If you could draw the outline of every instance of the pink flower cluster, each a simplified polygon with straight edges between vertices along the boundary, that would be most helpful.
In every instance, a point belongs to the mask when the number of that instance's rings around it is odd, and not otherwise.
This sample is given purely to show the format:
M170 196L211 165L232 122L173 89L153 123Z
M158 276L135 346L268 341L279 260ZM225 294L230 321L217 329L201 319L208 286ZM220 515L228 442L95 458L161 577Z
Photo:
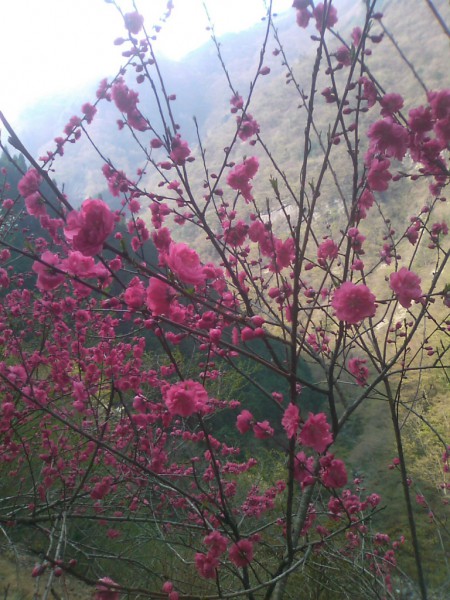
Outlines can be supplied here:
M102 251L104 243L114 229L115 219L113 214L105 202L99 199L89 199L83 202L80 211L73 211L68 214L64 233L67 240L71 243L73 248L79 251L86 256L94 256Z
M183 417L188 417L197 412L204 412L206 409L208 398L207 392L201 384L192 380L186 380L177 383L167 388L164 392L164 399L169 412L173 416L177 415Z
M255 157L249 157L243 161L243 163L235 166L230 172L227 177L227 183L231 188L240 192L248 204L253 200L251 193L252 187L249 180L253 179L257 172L259 167L259 160Z
M373 317L376 312L375 296L365 284L356 284L348 281L343 283L340 287L335 290L331 305L335 309L337 318L349 324L357 324L368 317Z
M200 285L204 284L206 277L205 273L200 261L198 254L185 243L176 243L172 242L170 246L167 258L167 263L171 270L178 276L180 280L187 284L194 285Z
M410 308L412 301L419 302L422 296L422 291L420 286L421 280L419 276L405 267L402 267L399 271L395 272L390 275L390 286L396 295L399 302L404 308Z

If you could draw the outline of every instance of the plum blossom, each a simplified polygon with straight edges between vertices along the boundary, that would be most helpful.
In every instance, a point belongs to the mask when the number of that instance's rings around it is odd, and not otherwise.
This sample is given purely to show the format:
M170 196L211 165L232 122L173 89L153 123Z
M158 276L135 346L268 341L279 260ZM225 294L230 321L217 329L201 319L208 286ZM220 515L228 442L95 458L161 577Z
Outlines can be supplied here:
M388 159L380 160L374 158L370 163L369 170L367 176L367 180L370 186L373 191L386 191L389 186L389 182L392 178L390 171L389 173L390 162Z
M120 597L120 593L117 588L117 584L109 577L104 577L97 582L96 587L96 593L93 600L119 600Z
M36 286L42 291L50 291L56 289L64 281L65 277L64 273L56 271L53 267L61 268L61 262L58 256L49 251L44 251L41 257L41 262L36 260L33 264L32 269L38 276Z
M249 157L243 161L243 163L235 166L230 172L227 177L227 184L233 189L239 191L247 202L251 202L253 198L251 194L252 187L249 180L253 179L257 172L259 167L259 160L255 157Z
M380 105L382 106L381 115L385 117L389 117L403 108L404 102L402 96L396 93L391 93L383 96L380 101Z
M282 425L284 428L289 439L295 436L298 430L300 423L300 412L298 407L294 404L290 403L286 409L283 416L282 421Z
M192 380L186 380L174 384L164 391L164 399L167 407L171 415L177 415L183 417L188 417L196 412L204 412L208 398L207 392L201 384Z
M126 13L124 16L124 20L126 29L131 33L137 35L143 26L144 18L142 15L135 11L136 12Z
M253 544L250 540L242 539L232 545L229 551L229 556L231 561L238 567L244 567L248 565L253 559L254 555Z
M252 414L249 410L244 409L237 417L236 426L240 433L243 434L249 431L251 427L254 422L254 418Z
M18 187L19 193L25 198L37 192L42 181L42 178L36 169L30 169L22 178L19 182Z
M237 117L238 131L238 135L241 140L245 141L260 132L259 123L253 118L251 114L247 114L241 117Z
M401 160L405 155L408 148L409 137L408 132L405 128L395 122L390 118L385 118L374 123L369 129L367 134L370 140L370 151L374 153L381 153L388 157L392 157Z
M353 358L348 361L347 367L350 373L355 377L356 381L359 386L363 387L367 384L367 380L369 375L369 370L365 365L368 361L365 359Z
M326 11L323 1L314 8L313 15L316 20L316 27L319 32L322 32L324 27L329 28L333 27L338 21L337 12L336 8L332 4L328 3Z
M171 304L177 294L174 288L167 283L155 277L151 277L146 292L146 304L147 306L154 316L169 315L171 311Z
M268 439L274 435L274 430L270 425L268 419L263 421L254 423L253 426L253 430L254 434L257 439Z
M340 287L335 290L331 305L335 309L337 318L349 324L357 324L367 317L373 317L376 312L375 296L365 284L356 284L348 281L343 283Z
M181 139L181 137L179 134L174 138L172 140L170 157L176 165L181 166L185 164L187 158L190 156L191 152L187 142Z
M300 442L304 445L312 448L319 453L323 453L326 449L333 441L333 437L330 431L330 426L328 422L325 413L319 413L317 414L309 413L308 419L303 426L300 435Z
M197 252L184 243L176 243L172 242L169 248L169 253L167 257L167 263L170 268L184 283L192 285L202 285L205 281L206 277Z
M348 478L344 462L339 459L335 459L331 453L322 458L320 462L322 468L321 475L321 480L326 487L335 489L340 488L346 485Z
M124 300L128 308L133 309L137 309L141 308L144 304L146 293L142 281L138 277L134 277L131 281L124 294Z
M216 570L219 566L219 562L216 556L215 556L210 553L206 554L200 553L196 553L195 558L196 567L199 573L203 578L208 579L216 579Z
M305 453L302 451L296 455L294 463L294 477L300 484L305 485L309 485L314 482L314 459L312 456L307 458Z
M399 303L405 308L410 308L412 301L418 302L422 296L422 291L420 285L421 280L419 276L405 267L402 267L399 271L395 272L390 275L390 286L396 295Z
M332 239L328 238L322 242L319 246L317 250L318 261L321 266L326 266L326 261L336 259L338 255L338 247L336 243Z
M64 232L66 239L71 242L74 249L79 251L86 256L93 256L101 252L104 244L109 235L113 232L115 220L113 215L106 203L99 199L88 199L83 202L80 211L73 211L68 214L66 225Z

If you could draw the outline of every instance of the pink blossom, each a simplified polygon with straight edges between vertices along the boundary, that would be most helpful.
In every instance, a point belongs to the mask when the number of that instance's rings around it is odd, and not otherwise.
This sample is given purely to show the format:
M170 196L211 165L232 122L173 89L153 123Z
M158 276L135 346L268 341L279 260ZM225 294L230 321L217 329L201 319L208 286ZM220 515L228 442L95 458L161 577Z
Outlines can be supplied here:
M128 31L133 34L137 35L143 26L144 18L142 15L137 12L132 12L130 13L125 13L124 18L125 26Z
M238 94L237 93L231 98L230 103L232 107L231 112L234 113L243 108L244 104L243 98Z
M429 102L432 111L433 119L445 119L450 118L450 89L445 89L438 92L431 92L428 94Z
M25 197L25 204L28 214L38 217L48 214L47 213L44 200L39 192L35 192Z
M105 202L98 199L89 199L83 202L80 211L73 211L68 214L66 225L64 232L67 240L72 243L73 248L79 251L86 256L93 256L101 252L105 241L114 229L114 216Z
M252 116L251 114L247 114L241 117L237 117L238 130L238 134L239 138L243 141L247 140L254 135L258 134L260 130L259 126L256 120Z
M298 407L294 404L290 403L286 409L283 416L281 423L284 428L289 439L295 436L298 430L300 423L300 412Z
M405 155L408 147L409 139L408 131L403 127L395 122L390 118L385 118L374 123L369 129L367 134L370 140L370 150L374 153L381 153L388 157L393 157L400 161Z
M237 417L236 426L240 433L243 434L249 431L251 427L254 422L254 418L252 414L248 410L244 409Z
M177 294L173 287L167 283L155 277L151 277L147 288L146 297L146 304L147 306L154 316L169 315L171 308L171 303Z
M332 458L331 454L331 461L329 456L324 457L326 466L321 474L321 478L323 483L326 487L335 489L340 488L346 485L348 478L344 462L341 460Z
M243 163L235 166L230 172L227 177L227 183L232 189L240 191L246 201L250 202L253 198L251 194L252 186L250 185L250 181L255 175L259 167L259 160L255 157L249 157L243 161Z
M367 101L367 107L370 108L374 106L376 102L377 98L377 90L374 84L370 79L364 77L359 80L363 85L363 91L362 98Z
M191 151L186 141L182 140L180 135L178 135L172 139L170 157L174 163L180 166L185 164L186 160L191 153Z
M332 239L328 238L321 243L317 249L317 253L319 264L326 267L326 260L332 260L338 257L338 247L336 243Z
M205 537L204 540L205 545L209 547L209 553L215 556L219 556L223 554L227 547L227 541L225 537L218 531L213 531Z
M314 474L314 459L312 456L307 458L305 453L302 451L297 454L295 458L294 465L294 477L300 484L307 485L313 483L314 479L313 472Z
M196 553L195 558L196 567L199 573L203 578L208 579L216 579L216 570L219 565L219 562L216 556L210 554Z
M274 435L274 430L270 425L268 420L263 420L265 421L254 423L253 426L253 433L257 439L268 439Z
M333 441L333 437L330 431L330 426L327 421L326 413L319 413L317 414L309 413L308 419L303 426L300 435L300 442L304 445L312 448L319 453L323 453L326 449Z
M142 282L139 278L135 277L130 283L126 290L124 294L124 299L126 304L128 308L133 309L138 309L142 307L144 303L145 299L145 291L144 286Z
M117 584L109 577L104 577L97 582L96 587L96 593L93 600L120 600L120 593L117 588Z
M335 290L331 305L335 309L337 318L349 324L355 324L360 323L363 319L374 316L376 312L375 296L365 284L356 284L348 281L343 283L340 287Z
M422 291L420 286L421 278L413 272L408 270L406 267L402 267L399 271L395 272L390 275L390 286L396 295L399 302L404 308L410 308L412 301L418 302L422 296Z
M420 106L418 108L410 110L409 113L408 125L413 132L419 134L420 137L425 133L431 130L433 126L431 110L429 107Z
M341 46L335 53L335 57L338 62L344 66L350 66L352 61L352 58L350 50L347 46Z
M56 289L65 279L65 275L55 270L53 267L61 268L61 262L58 256L49 251L44 251L41 257L42 262L36 261L33 264L32 269L38 276L36 286L42 291L50 291Z
M389 117L403 108L404 102L402 96L396 93L391 93L383 96L380 101L380 105L382 106L381 115L385 117Z
M310 12L305 8L300 8L302 9L297 10L296 17L296 21L299 27L304 28L308 26L310 19L312 16Z
M392 175L388 170L390 166L390 162L388 159L380 160L374 158L371 162L369 170L367 176L367 180L370 186L373 191L386 191L389 186L388 182L392 179Z
M25 198L37 192L42 181L42 178L39 174L36 169L30 169L21 179L18 184L18 189L20 194Z
M198 254L185 243L176 243L172 242L169 249L169 253L167 259L167 263L170 268L184 283L194 285L200 285L204 283L206 278Z
M201 384L192 380L187 380L176 383L164 391L164 399L167 407L171 415L178 415L183 417L187 417L197 412L201 412L205 409L208 398L207 392Z
M333 27L338 21L336 8L332 4L328 3L327 7L327 11L325 11L324 3L322 1L314 8L313 15L316 20L316 27L319 32L322 32L324 27L329 28Z
M369 373L368 367L364 366L368 360L364 359L353 358L348 361L348 370L356 379L357 384L362 387L366 386Z
M366 218L368 210L371 208L374 202L374 196L370 190L367 187L362 193L358 201L357 209L358 211L358 218L362 219Z
M253 545L250 540L242 539L232 545L229 551L229 556L231 561L238 567L244 567L248 565L253 560L254 554Z

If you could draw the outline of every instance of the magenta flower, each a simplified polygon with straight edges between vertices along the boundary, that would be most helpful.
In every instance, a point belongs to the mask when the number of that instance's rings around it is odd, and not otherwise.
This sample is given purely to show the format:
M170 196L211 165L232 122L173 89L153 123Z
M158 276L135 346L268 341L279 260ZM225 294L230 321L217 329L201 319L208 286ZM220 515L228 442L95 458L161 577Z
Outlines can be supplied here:
M79 251L86 256L93 256L101 252L105 241L114 229L114 216L105 202L99 199L89 199L83 202L80 211L73 211L68 214L66 225L64 232L66 239L71 242L74 249Z
M316 20L316 27L319 32L322 32L323 28L330 28L334 26L338 21L337 12L336 8L329 3L325 12L324 3L321 2L314 8L313 15Z
M251 541L243 539L244 540L240 540L231 546L229 553L230 560L238 567L243 567L248 565L252 561L254 556L253 545Z
M30 169L21 179L18 184L18 189L20 194L25 198L37 192L42 181L42 178L39 174L36 169Z
M180 135L177 135L172 141L171 145L172 149L170 154L170 158L172 159L174 163L180 166L185 164L187 158L190 156L191 152L187 142L181 139Z
M237 417L236 426L240 433L244 434L249 431L254 421L254 417L248 410L244 409Z
M390 275L390 286L391 288L397 296L398 302L405 308L410 308L412 301L418 302L422 296L422 291L420 286L421 278L413 272L408 270L406 267L402 267L399 271L395 272Z
M128 308L133 309L137 309L141 308L144 304L146 294L143 283L136 276L130 283L126 290L124 294L124 300Z
M130 13L125 13L124 18L125 26L128 31L133 34L137 35L143 26L144 18L142 15L137 12L132 12Z
M268 439L274 435L274 430L270 425L268 419L260 422L254 423L253 428L254 435L258 439Z
M157 278L152 277L149 281L149 285L146 294L146 304L147 306L154 316L169 315L171 308L171 304L176 295L176 292L173 287Z
M329 458L329 456L324 457L326 465L321 475L322 482L326 487L335 489L340 488L346 485L348 478L344 462L338 459L334 459L331 454ZM328 459L331 457L331 460Z
M332 239L328 238L322 242L319 246L317 250L318 261L321 266L326 266L326 259L332 260L338 257L338 247L336 243Z
M374 123L369 129L367 134L370 140L370 150L374 153L381 153L388 157L392 157L401 160L405 155L408 148L409 138L408 131L403 127L395 122L390 118L385 118Z
M61 262L58 256L49 251L44 251L41 257L45 264L36 260L33 264L32 269L38 276L36 286L42 291L50 291L55 289L65 280L65 275L55 270L53 267L61 268Z
M170 268L184 283L194 285L199 285L204 283L206 278L198 254L185 243L174 243L172 242L170 246L169 253L167 259L167 263Z
M357 324L367 317L373 317L376 312L375 296L365 284L355 284L351 282L344 282L340 287L335 290L331 305L335 309L337 318L349 324Z
M351 358L348 362L347 366L349 371L355 378L358 385L363 387L366 385L369 374L369 370L365 365L367 361L366 359Z
M304 445L312 448L319 453L323 453L326 449L333 441L333 437L330 431L330 426L327 421L326 413L319 413L317 414L309 413L308 419L303 426L300 435L300 442Z
M208 398L207 392L201 384L192 380L186 380L177 383L169 387L164 393L164 399L167 407L171 415L178 415L182 417L187 417L197 412L201 412L205 409Z
M395 93L391 93L383 96L380 101L380 105L382 106L381 115L387 117L402 109L404 105L404 101L401 95Z
M297 454L295 458L294 467L294 478L301 484L305 485L309 485L314 482L314 457L306 457L306 454L302 451Z
M300 422L300 412L298 407L294 404L290 403L285 411L281 422L284 428L289 439L295 436L298 430Z
M389 186L389 182L392 178L390 171L389 173L390 161L387 159L381 160L373 159L370 164L369 171L367 175L367 179L371 189L374 191L386 191Z
M216 556L215 556L210 553L206 554L200 553L196 553L195 558L196 567L201 577L208 579L216 579L216 570L219 566L219 562Z
M96 585L96 593L93 600L119 600L120 596L120 593L117 588L117 584L109 577L105 577L100 579Z
M255 176L259 166L259 160L255 157L246 158L243 163L235 166L228 175L227 182L230 187L235 190L240 191L246 201L250 202L253 198L251 194L252 187L250 181Z

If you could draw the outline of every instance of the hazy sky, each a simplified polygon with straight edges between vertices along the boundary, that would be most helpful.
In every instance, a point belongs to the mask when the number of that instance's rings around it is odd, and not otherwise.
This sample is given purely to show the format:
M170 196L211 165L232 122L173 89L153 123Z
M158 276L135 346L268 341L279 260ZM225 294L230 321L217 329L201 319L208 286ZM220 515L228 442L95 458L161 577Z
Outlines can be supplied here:
M0 66L1 74L0 97L0 108L10 120L15 121L23 110L40 99L57 94L66 94L86 83L115 72L122 62L121 49L112 45L113 40L124 34L121 17L114 6L102 0L0 0ZM174 8L172 15L158 36L156 48L171 58L178 59L208 40L207 24L202 0L173 0ZM210 14L215 24L217 34L245 29L259 21L264 14L263 0L206 0ZM163 14L168 0L136 0L139 11L144 15L146 27L150 30ZM288 9L292 4L292 0L273 0L274 9L279 12ZM122 0L120 4L124 12L132 10L131 0Z

